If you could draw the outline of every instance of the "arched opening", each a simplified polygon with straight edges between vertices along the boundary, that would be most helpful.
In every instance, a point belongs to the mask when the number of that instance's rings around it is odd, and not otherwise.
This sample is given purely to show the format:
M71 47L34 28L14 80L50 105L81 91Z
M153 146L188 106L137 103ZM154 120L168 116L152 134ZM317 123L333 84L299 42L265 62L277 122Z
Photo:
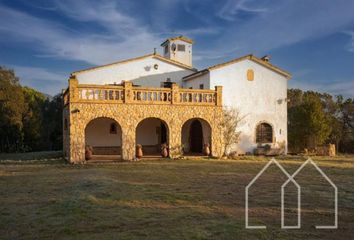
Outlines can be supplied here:
M211 150L211 128L208 122L202 119L198 118L193 118L195 119L190 119L186 121L182 127L181 139L183 152L186 155L204 155L204 149L207 145Z
M272 143L273 141L273 129L271 125L267 123L263 122L263 123L258 124L256 128L256 143L261 143L259 144L268 143Z
M143 156L146 157L153 157L160 156L161 148L164 143L167 146L169 146L169 131L168 126L165 121L158 118L146 118L139 123L136 128L136 144L142 146Z
M104 117L100 117L92 120L88 123L85 129L85 142L86 148L90 148L92 152L92 160L121 160L122 140L122 133L120 125L113 119Z

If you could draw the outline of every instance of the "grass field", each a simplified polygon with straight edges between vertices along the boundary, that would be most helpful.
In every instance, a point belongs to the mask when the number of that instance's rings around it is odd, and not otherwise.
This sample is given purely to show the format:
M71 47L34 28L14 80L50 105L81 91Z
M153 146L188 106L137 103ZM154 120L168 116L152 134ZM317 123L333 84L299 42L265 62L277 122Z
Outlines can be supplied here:
M265 224L268 229L258 230L245 230L245 187L262 168L267 163L268 159L257 157L247 157L237 160L215 160L211 159L195 160L155 160L106 164L68 165L59 159L19 161L20 157L13 161L10 155L0 157L0 197L0 239L7 239L354 239L354 156L345 156L330 158L314 158L315 162L319 165L338 187L339 197L339 226L337 230L315 230L314 226L320 224L332 224L333 220L332 201L333 193L313 169L305 169L298 181L303 187L302 230L280 230L280 186L286 178L273 166L259 180L260 184L250 191L250 224ZM300 157L287 157L279 160L289 173L293 173L305 159ZM291 208L296 202L287 196L286 201L289 207L286 212L287 220L292 223L296 216L295 208ZM295 194L290 185L289 194Z

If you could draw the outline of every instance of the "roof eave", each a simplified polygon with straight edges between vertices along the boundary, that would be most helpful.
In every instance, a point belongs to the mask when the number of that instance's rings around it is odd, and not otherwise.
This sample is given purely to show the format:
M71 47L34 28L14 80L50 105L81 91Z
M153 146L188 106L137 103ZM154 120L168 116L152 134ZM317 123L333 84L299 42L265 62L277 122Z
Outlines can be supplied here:
M153 57L157 59L174 65L183 68L193 71L197 71L196 69L190 66L168 59L167 59L162 56L161 55L152 53L153 54L149 54L138 57L133 58L115 62L108 64L97 66L85 69L72 72L71 75L74 76L78 74L80 74L84 72L91 71L107 67L115 65L122 64L130 62L139 60L150 57Z
M202 76L210 72L209 71L208 69L204 69L202 70L201 70L192 74L186 76L182 78L182 81L188 81L195 78Z

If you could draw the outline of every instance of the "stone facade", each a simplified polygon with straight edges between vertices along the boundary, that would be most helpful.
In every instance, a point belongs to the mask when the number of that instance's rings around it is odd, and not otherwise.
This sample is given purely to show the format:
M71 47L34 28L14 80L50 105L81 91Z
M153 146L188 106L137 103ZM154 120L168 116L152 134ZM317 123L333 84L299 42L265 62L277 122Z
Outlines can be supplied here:
M64 153L68 161L72 163L81 163L85 162L85 129L88 123L96 118L105 117L115 120L120 126L122 130L122 160L133 160L135 156L136 142L136 128L141 121L148 118L158 118L165 122L168 128L170 153L170 157L178 157L181 153L181 137L182 127L184 123L191 119L201 119L206 121L210 125L211 131L211 155L215 157L220 157L223 151L222 138L222 130L221 126L223 117L221 101L221 87L216 87L215 91L213 90L192 90L188 93L186 89L181 89L174 84L171 89L134 88L130 82L125 82L123 86L91 85L79 85L75 78L69 79L69 86L68 90L64 92L64 107L63 111L64 131Z

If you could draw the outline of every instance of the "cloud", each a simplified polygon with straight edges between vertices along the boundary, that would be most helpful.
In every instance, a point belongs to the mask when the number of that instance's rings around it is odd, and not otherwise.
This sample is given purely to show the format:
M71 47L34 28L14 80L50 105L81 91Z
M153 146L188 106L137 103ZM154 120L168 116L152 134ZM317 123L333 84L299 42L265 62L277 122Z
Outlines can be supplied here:
M13 10L4 6L0 7L0 31L10 35L19 41L24 41L30 44L36 43L38 49L42 54L68 60L78 60L93 64L101 64L142 54L153 51L153 46L160 42L156 36L140 25L133 19L121 13L110 5L103 5L96 9L94 5L83 4L81 8L73 6L66 8L61 4L61 10L68 16L81 21L94 21L101 25L107 29L106 34L100 35L94 32L85 32L68 28L59 23L38 18L19 11ZM78 1L74 1L76 5Z
M332 82L312 82L312 83L308 81L290 81L289 84L291 88L298 88L304 90L309 90L321 92L325 92L329 93L333 95L342 95L346 97L349 97L354 98L354 77L353 79L341 80L336 81Z
M21 85L28 86L35 86L37 90L42 91L40 92L47 93L53 95L59 93L59 89L65 88L67 84L67 73L56 73L51 70L43 68L35 67L20 66L16 65L10 65L9 67L13 69L20 80Z
M99 65L152 52L154 47L158 47L164 38L172 35L183 34L195 39L198 44L193 48L195 64L199 66L204 66L249 53L264 54L273 49L279 48L312 39L318 38L348 29L354 22L354 16L351 11L354 7L354 2L341 0L334 2L330 0L315 0L311 1L303 0L268 0L260 1L252 0L202 1L180 0L168 1L162 0L149 2L149 4L126 1L113 1L54 0L39 6L34 3L30 3L40 11L47 11L45 16L52 15L56 17L41 18L33 13L15 10L0 2L0 40L19 42L27 48L35 51L37 57L79 61L95 65ZM354 52L354 32L347 32L352 39L349 50ZM47 75L48 80L56 77Z
M354 31L345 31L344 33L350 36L351 38L351 39L348 46L348 51L353 52L354 52Z
M245 22L231 25L220 37L216 47L221 50L230 44L239 46L245 52L265 53L267 51L297 43L301 41L317 38L332 34L343 30L354 22L354 14L352 13L354 8L354 2L350 1L339 0L334 3L332 0L317 0L313 1L301 0L290 0L288 1L271 1L267 2L267 11L264 11L253 18ZM240 9L240 5L243 1L228 1L224 7L229 10L225 13L222 9L215 14L220 17L220 11L229 16L227 13L231 13L231 21L233 18L234 12ZM228 8L229 2L231 2L237 7L233 8Z
M262 13L268 11L268 9L266 8L254 6L250 5L255 1L249 0L228 0L224 6L218 11L217 11L216 15L224 20L233 21L236 19L238 14L242 12L255 13ZM259 1L257 1L257 5L259 6Z
M15 10L0 4L0 32L17 41L22 41L35 46L40 53L36 56L58 58L66 60L77 60L86 62L94 65L98 65L142 55L148 53L152 53L154 48L158 46L162 41L163 32L151 30L144 20L131 16L128 12L124 12L124 8L115 1L55 1L53 6L45 6L51 11L57 8L57 12L72 20L83 24L84 29L76 28L61 23L39 18L20 11ZM217 33L218 29L204 28L196 28L178 30L183 34L195 36L205 34L212 34ZM100 27L89 28L90 24Z

